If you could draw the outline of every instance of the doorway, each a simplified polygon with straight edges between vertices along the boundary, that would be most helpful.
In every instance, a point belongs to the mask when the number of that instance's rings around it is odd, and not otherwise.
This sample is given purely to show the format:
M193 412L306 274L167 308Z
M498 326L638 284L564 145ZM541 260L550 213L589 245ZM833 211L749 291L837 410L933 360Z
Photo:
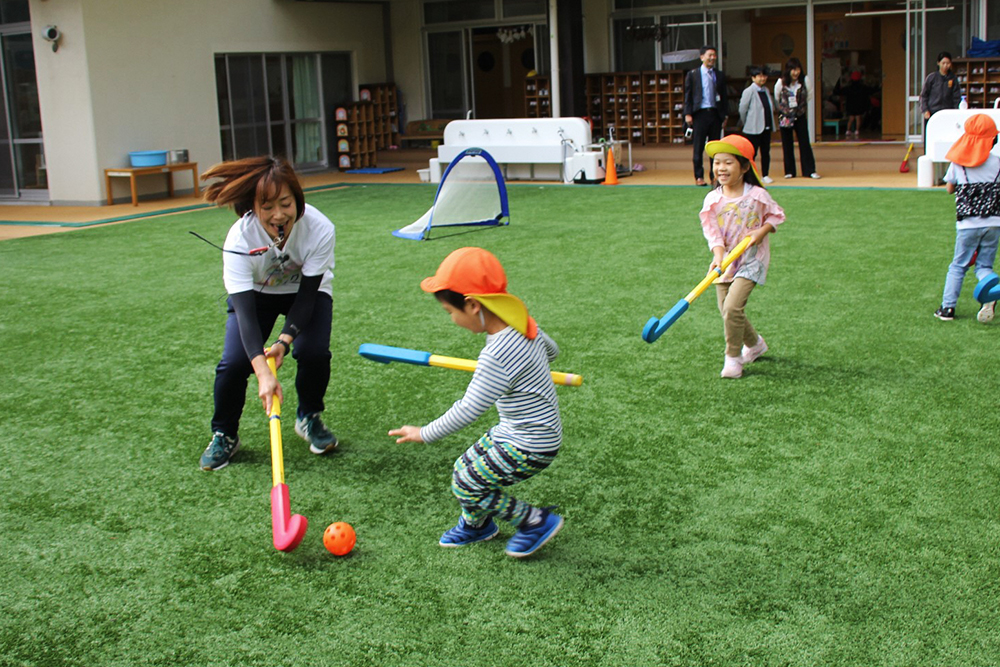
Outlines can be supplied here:
M485 27L429 32L425 35L429 80L428 88L432 118L464 118L471 111L475 118L509 118L525 116L525 81L529 72L546 73L549 60L547 39L536 39L536 35L545 35L545 24L526 24Z
M534 27L529 25L495 28L481 28L472 30L472 85L474 93L474 112L476 119L525 117L525 81L529 72L536 71Z

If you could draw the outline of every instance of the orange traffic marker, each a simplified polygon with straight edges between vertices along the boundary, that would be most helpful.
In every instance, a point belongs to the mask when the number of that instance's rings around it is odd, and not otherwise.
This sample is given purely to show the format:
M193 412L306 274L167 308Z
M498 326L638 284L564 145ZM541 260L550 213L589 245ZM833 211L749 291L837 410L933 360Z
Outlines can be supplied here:
M605 179L602 183L602 185L617 185L619 181L617 176L613 150L609 147L607 159L606 171L606 175Z

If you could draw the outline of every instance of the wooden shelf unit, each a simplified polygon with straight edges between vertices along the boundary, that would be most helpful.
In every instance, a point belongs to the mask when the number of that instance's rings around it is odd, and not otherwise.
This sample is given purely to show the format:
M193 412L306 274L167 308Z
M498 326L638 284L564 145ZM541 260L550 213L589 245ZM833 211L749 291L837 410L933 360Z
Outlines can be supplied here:
M643 116L644 124L643 144L653 144L684 143L683 87L684 72L675 70L668 71L648 71L642 73L643 91Z
M359 85L359 98L362 102L370 101L372 106L375 128L374 133L377 150L384 150L392 146L399 146L399 116L398 93L394 83L375 83Z
M970 108L992 108L995 100L1000 97L1000 58L955 58L953 62L954 70L961 94L965 94Z
M534 76L526 78L525 83L525 117L532 118L546 118L551 117L551 110L550 79L546 76Z
M683 98L684 72L679 70L653 71L589 74L586 78L587 111L593 123L595 137L607 137L613 127L615 140L629 141L632 145L675 143L684 143Z
M337 165L340 170L376 167L377 138L373 104L365 101L342 106L336 109L335 126L338 158Z

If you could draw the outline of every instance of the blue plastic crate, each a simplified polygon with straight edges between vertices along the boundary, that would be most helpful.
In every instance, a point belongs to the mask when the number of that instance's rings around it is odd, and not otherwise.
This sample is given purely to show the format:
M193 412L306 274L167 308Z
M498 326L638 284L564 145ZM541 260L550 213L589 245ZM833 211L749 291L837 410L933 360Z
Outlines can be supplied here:
M137 151L129 153L130 163L132 167L145 167L167 165L167 159L168 151Z

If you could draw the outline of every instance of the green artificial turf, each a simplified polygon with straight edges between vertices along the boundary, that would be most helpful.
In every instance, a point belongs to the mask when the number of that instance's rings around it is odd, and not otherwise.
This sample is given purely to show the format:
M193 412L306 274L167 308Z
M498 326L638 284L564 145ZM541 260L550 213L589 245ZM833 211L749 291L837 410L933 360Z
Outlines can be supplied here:
M271 547L269 430L252 382L241 429L243 447L229 467L211 474L198 469L198 456L208 442L214 368L221 350L225 308L219 253L186 233L190 229L221 243L234 215L211 210L0 243L0 374L4 387L0 434L0 666L239 665L507 666L628 665L995 665L1000 663L1000 533L997 352L1000 324L978 324L970 272L954 323L934 319L954 241L953 199L940 192L774 188L789 218L774 237L769 282L752 294L747 312L772 349L737 381L720 381L724 338L711 289L654 345L640 339L647 318L662 315L701 279L711 258L696 218L705 189L513 185L511 226L420 243L394 239L388 231L419 218L434 198L432 187L358 186L308 196L337 226L332 378L325 418L342 441L336 454L314 457L285 420L285 468L293 510L310 518L310 529L297 551L281 554ZM427 423L460 397L470 376L459 371L369 362L355 353L365 341L475 358L483 340L455 326L419 284L451 249L471 244L489 248L505 263L511 287L563 349L552 369L583 374L583 387L558 389L565 430L564 448L552 468L516 488L527 501L561 506L565 529L533 558L518 562L502 554L509 526L492 543L442 550L436 540L459 515L449 488L451 463L496 416L433 445L397 445L385 432L398 425ZM352 555L335 559L321 545L322 530L335 520L352 523L359 538ZM290 415L295 402L292 361L281 371Z

